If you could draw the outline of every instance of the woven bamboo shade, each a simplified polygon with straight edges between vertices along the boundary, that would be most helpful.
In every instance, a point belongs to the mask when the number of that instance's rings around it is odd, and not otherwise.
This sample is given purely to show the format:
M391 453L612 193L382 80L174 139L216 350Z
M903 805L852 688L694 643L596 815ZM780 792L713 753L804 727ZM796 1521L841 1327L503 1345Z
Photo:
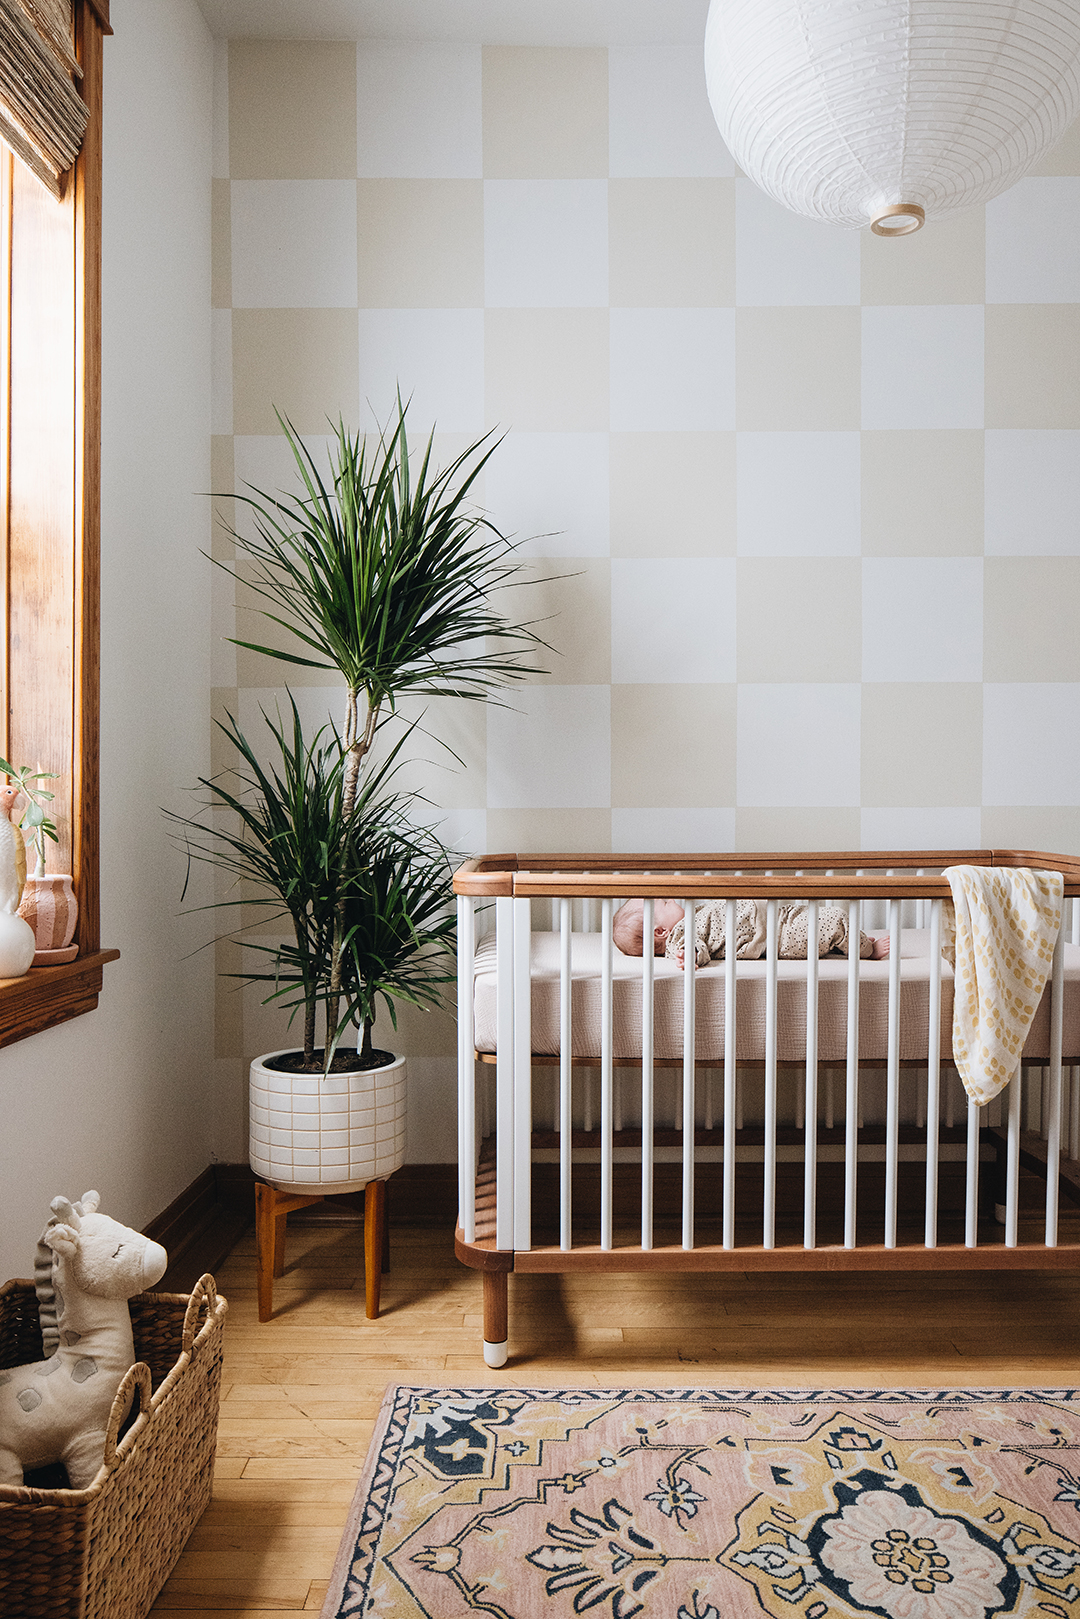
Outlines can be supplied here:
M88 110L74 83L82 76L73 52L72 0L0 0L0 136L54 195L61 196L65 176L78 156L88 119Z

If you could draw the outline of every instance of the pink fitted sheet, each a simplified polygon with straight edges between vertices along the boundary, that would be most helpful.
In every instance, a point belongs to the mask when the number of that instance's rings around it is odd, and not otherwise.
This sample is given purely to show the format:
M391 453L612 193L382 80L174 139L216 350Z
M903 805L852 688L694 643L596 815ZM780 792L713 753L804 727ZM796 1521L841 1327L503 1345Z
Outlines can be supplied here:
M902 1060L925 1060L927 1055L930 965L928 930L904 930L901 937L900 1054ZM572 1054L578 1058L601 1055L601 935L575 932L572 942ZM531 956L532 1052L555 1055L560 1049L559 983L560 941L558 933L532 933ZM840 1063L846 1059L848 972L847 958L829 957L819 960L819 1061ZM614 951L613 971L614 1056L618 1058L641 1058L642 961ZM765 1032L765 961L737 962L736 1047L739 1062L763 1061ZM860 968L859 1056L866 1061L887 1057L889 962L862 960ZM699 1061L722 1061L724 1052L726 963L717 960L696 972L696 1056ZM778 1059L782 1061L805 1061L806 962L778 962L777 1009ZM682 1056L683 973L675 963L659 958L654 961L654 1053L659 1059ZM482 1052L496 1051L496 983L494 935L477 946L475 973L475 1047ZM1065 945L1064 1061L1080 1062L1080 946ZM1049 1059L1049 992L1045 993L1023 1050L1026 1061ZM941 1056L951 1058L952 969L942 961Z

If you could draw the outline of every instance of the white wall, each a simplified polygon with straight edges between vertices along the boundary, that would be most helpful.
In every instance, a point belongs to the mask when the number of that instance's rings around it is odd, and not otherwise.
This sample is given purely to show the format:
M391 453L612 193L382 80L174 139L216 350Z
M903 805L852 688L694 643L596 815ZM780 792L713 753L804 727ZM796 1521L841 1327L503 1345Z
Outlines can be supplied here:
M209 392L211 40L194 0L112 0L114 36L105 42L103 386L101 870L103 943L123 953L107 970L98 1011L0 1051L0 1208L0 1277L28 1274L51 1196L99 1188L107 1212L140 1227L204 1170L211 1156L212 959L188 955L206 927L177 917L184 862L168 845L162 807L183 808L185 787L208 768L210 568L199 553L208 546Z

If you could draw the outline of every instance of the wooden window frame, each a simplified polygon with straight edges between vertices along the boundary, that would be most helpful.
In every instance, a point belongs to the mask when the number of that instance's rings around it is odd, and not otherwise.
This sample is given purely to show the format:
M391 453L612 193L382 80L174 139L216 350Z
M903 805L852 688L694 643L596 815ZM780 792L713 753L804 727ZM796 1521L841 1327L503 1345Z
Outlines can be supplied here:
M75 0L75 49L83 74L80 90L91 112L81 152L59 202L6 151L0 171L5 203L0 211L0 289L5 316L0 322L0 545L4 587L0 604L0 674L5 696L0 713L0 747L5 758L57 772L56 819L61 838L57 868L72 871L79 908L76 961L32 969L24 978L0 980L0 1047L96 1008L105 964L120 952L101 948L99 918L99 748L101 308L102 82L103 38L109 26L108 0Z

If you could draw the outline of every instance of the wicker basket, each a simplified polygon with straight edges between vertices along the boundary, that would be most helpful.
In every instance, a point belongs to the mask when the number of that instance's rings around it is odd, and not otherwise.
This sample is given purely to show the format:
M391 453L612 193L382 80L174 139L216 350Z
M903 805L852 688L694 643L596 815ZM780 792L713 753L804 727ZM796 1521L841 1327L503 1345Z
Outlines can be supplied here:
M220 1390L223 1322L227 1306L206 1274L190 1295L145 1293L129 1300L135 1348L141 1361L127 1373L114 1402L101 1470L90 1487L80 1490L0 1486L0 1614L5 1619L144 1619L210 1498ZM9 1281L0 1288L0 1368L24 1364L42 1356L36 1297L30 1281ZM123 1437L118 1439L122 1415L137 1387L140 1412Z

